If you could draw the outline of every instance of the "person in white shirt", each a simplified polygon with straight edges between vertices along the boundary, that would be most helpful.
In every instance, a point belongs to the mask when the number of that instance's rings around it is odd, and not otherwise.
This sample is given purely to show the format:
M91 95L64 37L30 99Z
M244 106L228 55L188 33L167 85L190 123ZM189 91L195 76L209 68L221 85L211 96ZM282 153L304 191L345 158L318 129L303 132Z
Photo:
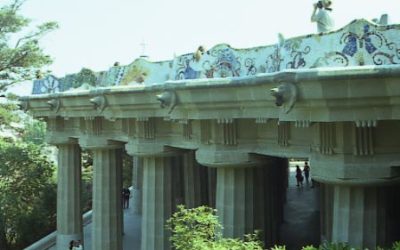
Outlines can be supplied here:
M331 0L321 0L314 4L313 7L314 7L311 18L311 22L316 22L317 24L317 29L318 33L324 32L328 32L334 29L334 22L331 16L331 12L332 10L330 7L332 3Z

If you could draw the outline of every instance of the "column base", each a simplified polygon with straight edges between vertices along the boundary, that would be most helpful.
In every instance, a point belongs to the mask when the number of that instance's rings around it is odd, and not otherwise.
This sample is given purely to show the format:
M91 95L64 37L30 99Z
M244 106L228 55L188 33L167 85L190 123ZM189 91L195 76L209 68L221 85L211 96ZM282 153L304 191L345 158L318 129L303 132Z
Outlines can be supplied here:
M56 245L57 250L62 250L69 249L70 242L73 240L81 240L81 241L83 245L83 238L81 234L57 234Z

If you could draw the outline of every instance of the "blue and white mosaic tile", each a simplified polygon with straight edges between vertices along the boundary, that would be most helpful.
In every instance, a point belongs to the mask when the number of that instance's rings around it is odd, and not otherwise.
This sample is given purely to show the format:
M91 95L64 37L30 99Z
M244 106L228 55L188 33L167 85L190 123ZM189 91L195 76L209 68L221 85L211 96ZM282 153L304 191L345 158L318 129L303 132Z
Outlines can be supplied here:
M78 87L85 83L94 86L130 85L134 84L149 85L164 82L168 80L187 80L203 78L216 78L250 76L262 73L271 73L289 69L359 66L370 65L387 65L400 63L400 25L393 25L383 26L363 20L356 20L339 30L321 34L313 34L284 40L277 44L244 49L235 49L226 44L217 45L209 50L203 51L199 54L195 52L179 56L170 61L152 62L139 58L129 65L111 67L108 71L100 72L92 72L85 68L81 72L58 79L53 76L49 76L44 79L34 81L33 94L61 92Z

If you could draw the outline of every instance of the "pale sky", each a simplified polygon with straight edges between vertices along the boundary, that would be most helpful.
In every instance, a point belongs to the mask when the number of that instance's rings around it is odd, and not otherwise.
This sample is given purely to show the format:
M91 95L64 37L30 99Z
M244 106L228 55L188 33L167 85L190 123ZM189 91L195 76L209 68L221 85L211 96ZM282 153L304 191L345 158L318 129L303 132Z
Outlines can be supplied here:
M128 64L141 55L142 48L140 44L144 41L147 45L145 51L152 61L173 59L174 54L178 55L195 51L199 45L203 45L208 49L219 43L227 43L236 48L245 48L277 43L277 32L282 33L286 38L315 32L316 24L310 22L313 0L248 0L244 1L224 0L204 0L200 1L182 0L28 0L23 8L23 14L38 24L45 21L55 21L59 23L60 28L46 36L41 43L46 52L55 60L49 68L56 76L61 77L68 73L77 73L83 66L96 71L106 70L117 60L123 65ZM379 18L381 14L388 13L391 23L400 23L400 0L333 0L333 14L336 28L340 28L357 18Z

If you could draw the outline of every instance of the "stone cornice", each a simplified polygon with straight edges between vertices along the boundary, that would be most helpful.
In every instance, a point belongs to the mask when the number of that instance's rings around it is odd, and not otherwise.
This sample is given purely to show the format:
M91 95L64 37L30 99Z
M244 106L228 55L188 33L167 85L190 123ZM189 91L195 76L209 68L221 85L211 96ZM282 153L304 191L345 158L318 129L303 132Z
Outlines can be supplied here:
M400 75L400 67L392 66L359 67L295 70L269 74L262 74L250 77L211 79L201 79L189 81L175 81L149 86L131 86L104 88L88 91L70 92L22 97L21 102L25 103L34 116L41 117L57 116L70 117L102 116L108 119L123 118L158 117L168 117L172 119L218 119L222 109L228 118L271 118L283 121L296 121L302 117L311 122L318 121L343 121L400 119L400 114L390 110L399 108L400 87L396 82ZM275 97L271 95L270 90L285 83L289 83L297 88L298 96L290 109L285 104L281 107L275 107ZM175 103L173 109L160 107L160 103L156 97L166 90L173 90L179 102ZM55 99L59 105L58 109L50 108L48 102ZM377 112L359 112L374 107ZM94 103L98 99L103 100L101 104Z

